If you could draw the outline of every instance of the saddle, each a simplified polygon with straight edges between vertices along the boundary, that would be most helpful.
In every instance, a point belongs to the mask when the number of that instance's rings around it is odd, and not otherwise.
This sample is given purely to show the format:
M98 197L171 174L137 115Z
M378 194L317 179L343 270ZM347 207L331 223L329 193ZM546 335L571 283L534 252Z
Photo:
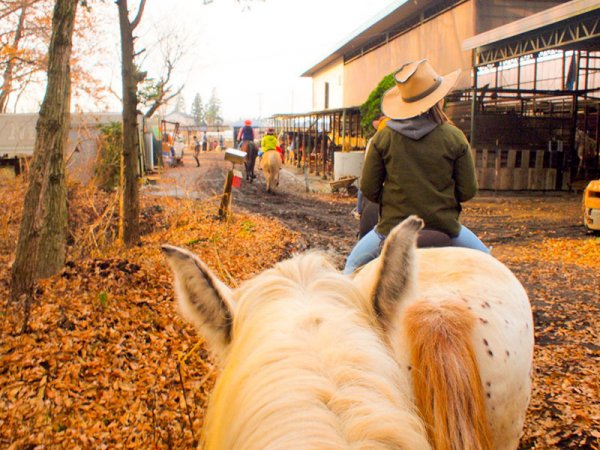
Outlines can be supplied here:
M417 248L438 247L444 247L451 246L451 240L450 236L443 232L437 230L425 228L419 232L417 240ZM359 231L359 240L376 226L378 219L378 215L379 205L363 198L363 211L360 218Z
M424 229L419 232L417 240L417 248L440 247L444 247L451 246L451 240L450 236L443 232L436 230L428 229Z

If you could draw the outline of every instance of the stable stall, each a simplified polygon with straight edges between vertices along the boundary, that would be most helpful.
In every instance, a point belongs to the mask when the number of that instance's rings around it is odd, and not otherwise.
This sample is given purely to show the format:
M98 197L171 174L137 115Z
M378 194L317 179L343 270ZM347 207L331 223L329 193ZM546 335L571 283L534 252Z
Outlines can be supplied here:
M454 121L470 138L476 162L480 186L484 189L515 190L564 190L572 188L574 182L597 177L599 173L600 91L600 4L593 0L574 0L472 37L464 41L463 50L473 50L472 89L455 92L449 103L449 111Z
M278 136L285 134L287 139L285 153L286 163L323 177L323 179L338 179L345 176L359 176L366 143L360 124L360 111L358 107L325 110L299 114L278 114L271 117Z

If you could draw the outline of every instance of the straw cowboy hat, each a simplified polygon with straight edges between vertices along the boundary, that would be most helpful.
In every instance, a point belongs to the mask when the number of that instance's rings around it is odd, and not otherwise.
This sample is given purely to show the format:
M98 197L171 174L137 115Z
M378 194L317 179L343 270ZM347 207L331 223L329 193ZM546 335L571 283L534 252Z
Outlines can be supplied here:
M424 113L445 97L455 84L460 74L460 69L443 76L438 75L426 59L405 64L394 74L396 86L386 91L382 99L381 110L388 117L395 119L408 119Z

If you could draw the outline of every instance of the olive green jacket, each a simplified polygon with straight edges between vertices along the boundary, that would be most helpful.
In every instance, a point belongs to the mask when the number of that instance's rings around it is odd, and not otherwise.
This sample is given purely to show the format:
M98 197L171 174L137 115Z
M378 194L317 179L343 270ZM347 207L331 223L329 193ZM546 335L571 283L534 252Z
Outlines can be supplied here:
M387 236L393 227L413 213L425 220L426 227L442 231L453 237L457 236L460 230L459 216L461 209L461 203L473 198L477 192L477 184L474 166L468 142L463 133L453 125L446 123L435 128L421 139L415 140L405 136L387 127L375 134L367 151L362 172L360 187L364 196L371 201L379 204L379 219L376 229L379 233Z

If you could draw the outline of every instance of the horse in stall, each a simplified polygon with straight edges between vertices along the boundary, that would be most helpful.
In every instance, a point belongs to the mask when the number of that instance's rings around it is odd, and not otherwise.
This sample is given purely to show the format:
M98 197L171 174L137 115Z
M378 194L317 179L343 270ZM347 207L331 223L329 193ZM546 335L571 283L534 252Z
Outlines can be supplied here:
M175 275L175 290L182 314L199 328L222 369L209 404L202 438L205 449L326 448L334 449L376 448L472 450L517 448L529 399L533 344L532 316L526 292L511 272L494 258L479 251L455 248L415 249L415 240L424 223L413 215L391 231L380 256L352 277L340 274L323 254L311 252L280 263L233 290L221 283L202 261L188 251L168 245L162 248Z
M283 131L282 130L278 136L278 142L279 146L283 152L282 161L284 164L286 162L286 158L288 154L288 148L290 144L290 137L288 132Z
M282 160L280 154L277 150L273 149L267 151L262 154L260 162L266 182L266 189L268 193L273 193L276 186L280 185L279 184L280 170L282 166Z
M600 155L597 151L597 141L591 137L581 129L577 129L575 135L575 144L577 151L577 155L579 159L579 162L577 170L577 176L581 175L583 171L586 176L589 169L600 169Z
M254 173L255 164L258 153L258 148L256 144L252 141L243 141L239 149L246 152L245 165L245 177L247 181L252 182L256 177Z

